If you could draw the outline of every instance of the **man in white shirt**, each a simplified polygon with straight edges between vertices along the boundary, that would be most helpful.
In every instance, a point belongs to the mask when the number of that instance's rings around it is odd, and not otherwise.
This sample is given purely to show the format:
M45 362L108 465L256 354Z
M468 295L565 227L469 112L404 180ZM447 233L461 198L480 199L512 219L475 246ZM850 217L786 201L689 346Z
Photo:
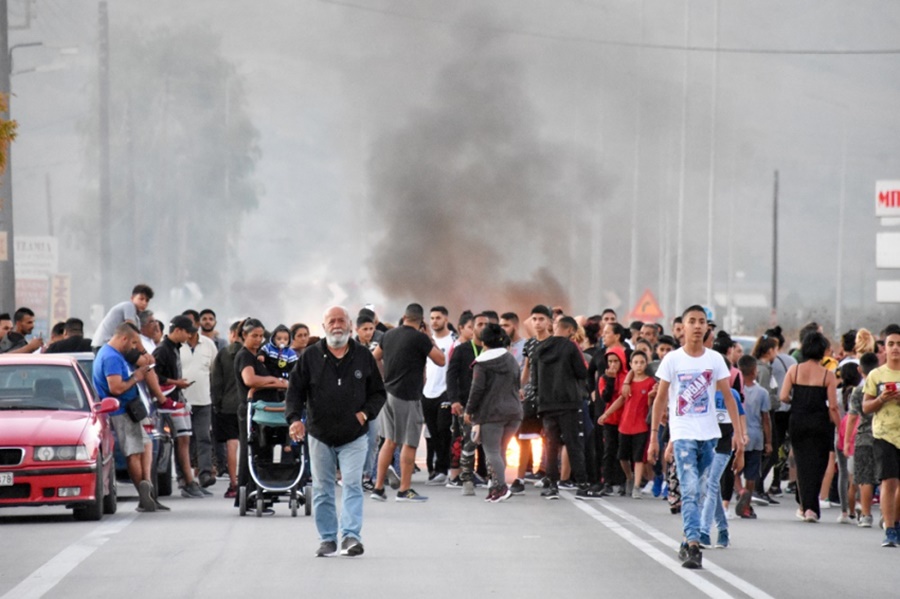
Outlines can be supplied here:
M704 347L703 340L708 327L705 310L698 304L685 310L682 316L685 334L685 342L682 348L668 353L663 359L655 375L659 378L658 398L668 398L668 401L654 401L651 430L657 430L668 406L668 422L670 433L669 451L673 452L678 477L680 481L684 538L679 554L683 567L694 569L702 568L702 554L700 550L700 512L699 508L700 484L712 463L717 442L721 435L716 414L715 397L716 390L722 391L727 411L733 423L740 422L737 407L729 387L730 371L721 354ZM743 436L735 433L731 442L735 454L734 467L737 472L743 465ZM649 463L654 464L660 455L657 435L651 435L647 453Z
M423 393L422 407L428 434L426 438L427 452L427 465L430 476L425 485L442 486L447 483L447 475L450 465L451 427L452 416L447 396L446 365L438 366L429 358L426 363L426 377ZM430 324L435 345L439 348L446 358L455 339L448 326L448 309L443 306L434 306L430 312Z
M216 479L212 471L212 454L211 421L212 415L210 377L212 364L217 354L217 348L212 340L198 331L191 335L186 343L182 344L179 351L182 364L182 377L192 385L182 390L182 394L191 407L192 437L192 453L196 454L200 487L205 488L215 484ZM193 320L192 315L187 314Z

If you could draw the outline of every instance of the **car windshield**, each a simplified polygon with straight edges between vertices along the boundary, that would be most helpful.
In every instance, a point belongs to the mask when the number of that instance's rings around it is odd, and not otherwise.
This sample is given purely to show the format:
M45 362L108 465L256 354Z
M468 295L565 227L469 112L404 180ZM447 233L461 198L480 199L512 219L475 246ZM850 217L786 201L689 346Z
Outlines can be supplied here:
M14 365L2 364L0 368L0 410L44 410L89 411L89 404L73 366L30 364Z

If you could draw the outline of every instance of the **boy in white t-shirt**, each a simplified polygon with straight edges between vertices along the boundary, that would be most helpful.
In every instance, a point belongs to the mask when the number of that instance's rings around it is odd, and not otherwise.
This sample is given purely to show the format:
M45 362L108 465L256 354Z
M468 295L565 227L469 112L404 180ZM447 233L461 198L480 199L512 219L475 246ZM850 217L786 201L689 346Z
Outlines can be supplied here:
M703 340L707 327L706 313L700 305L694 305L685 310L682 317L684 327L685 343L683 347L666 355L655 374L659 379L658 397L668 397L668 402L654 401L651 430L657 430L667 406L671 444L681 489L684 539L679 554L683 567L695 569L702 567L702 554L700 548L700 511L699 507L700 483L712 463L716 444L721 435L715 408L715 393L717 389L723 393L726 408L732 422L739 422L737 407L729 389L730 371L721 355L704 347ZM738 472L743 466L743 438L736 434L732 440L735 457L734 467ZM659 444L655 435L651 435L648 451L648 463L655 463L659 455Z

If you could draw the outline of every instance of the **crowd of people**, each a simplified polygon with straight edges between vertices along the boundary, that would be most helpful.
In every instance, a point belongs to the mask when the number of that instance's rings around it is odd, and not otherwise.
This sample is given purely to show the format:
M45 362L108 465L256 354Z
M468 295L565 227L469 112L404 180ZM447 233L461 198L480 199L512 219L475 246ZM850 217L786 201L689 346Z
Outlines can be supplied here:
M685 568L702 568L702 548L729 546L728 519L756 519L755 506L778 503L785 492L795 495L798 519L812 523L822 519L822 507L841 506L837 522L873 527L873 504L880 503L885 548L900 545L900 392L900 326L891 323L876 335L865 329L848 331L833 345L816 322L805 325L791 347L778 326L761 335L750 352L710 321L701 306L690 306L666 328L656 323L621 324L611 308L591 317L567 315L563 309L537 305L523 320L514 312L464 311L452 322L447 307L410 304L396 327L381 322L369 305L352 317L345 307L333 306L324 312L321 340L305 324L269 328L253 317L231 323L226 339L218 334L215 311L188 309L163 325L148 308L153 290L138 284L129 300L112 307L89 340L78 318L56 325L50 343L31 338L35 315L25 307L0 318L0 352L96 352L93 380L100 395L118 397L122 406L110 418L140 498L138 511L164 511L150 478L151 447L137 400L141 388L173 420L178 483L183 498L203 498L219 476L229 481L224 496L235 499L240 486L252 486L247 464L246 411L248 401L284 402L289 432L284 449L305 441L312 473L313 501L322 557L339 553L351 556L363 554L361 535L364 494L376 501L388 500L386 485L395 490L397 502L423 503L428 499L412 487L420 441L425 441L424 485L450 487L469 497L485 486L484 501L499 503L534 488L546 500L557 500L562 490L585 502L609 496L662 497L683 522L684 538L679 555ZM507 480L507 449L518 444L517 472ZM341 516L335 506L335 484L343 485Z

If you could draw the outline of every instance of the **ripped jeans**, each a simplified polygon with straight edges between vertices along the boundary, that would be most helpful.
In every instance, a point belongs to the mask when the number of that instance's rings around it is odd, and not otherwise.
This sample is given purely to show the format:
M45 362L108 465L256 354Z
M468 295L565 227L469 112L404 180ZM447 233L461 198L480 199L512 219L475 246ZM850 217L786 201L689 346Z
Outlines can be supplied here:
M728 531L728 524L725 514L720 487L720 480L731 458L731 454L715 453L712 464L705 477L701 480L701 484L705 486L701 515L701 523L700 527L701 533L710 536L711 528L714 520L718 531Z
M680 439L674 441L674 453L676 469L680 483L682 507L681 511L685 540L690 543L700 541L700 512L699 499L701 495L700 488L701 482L708 474L709 469L713 461L715 449L718 439L704 440Z

